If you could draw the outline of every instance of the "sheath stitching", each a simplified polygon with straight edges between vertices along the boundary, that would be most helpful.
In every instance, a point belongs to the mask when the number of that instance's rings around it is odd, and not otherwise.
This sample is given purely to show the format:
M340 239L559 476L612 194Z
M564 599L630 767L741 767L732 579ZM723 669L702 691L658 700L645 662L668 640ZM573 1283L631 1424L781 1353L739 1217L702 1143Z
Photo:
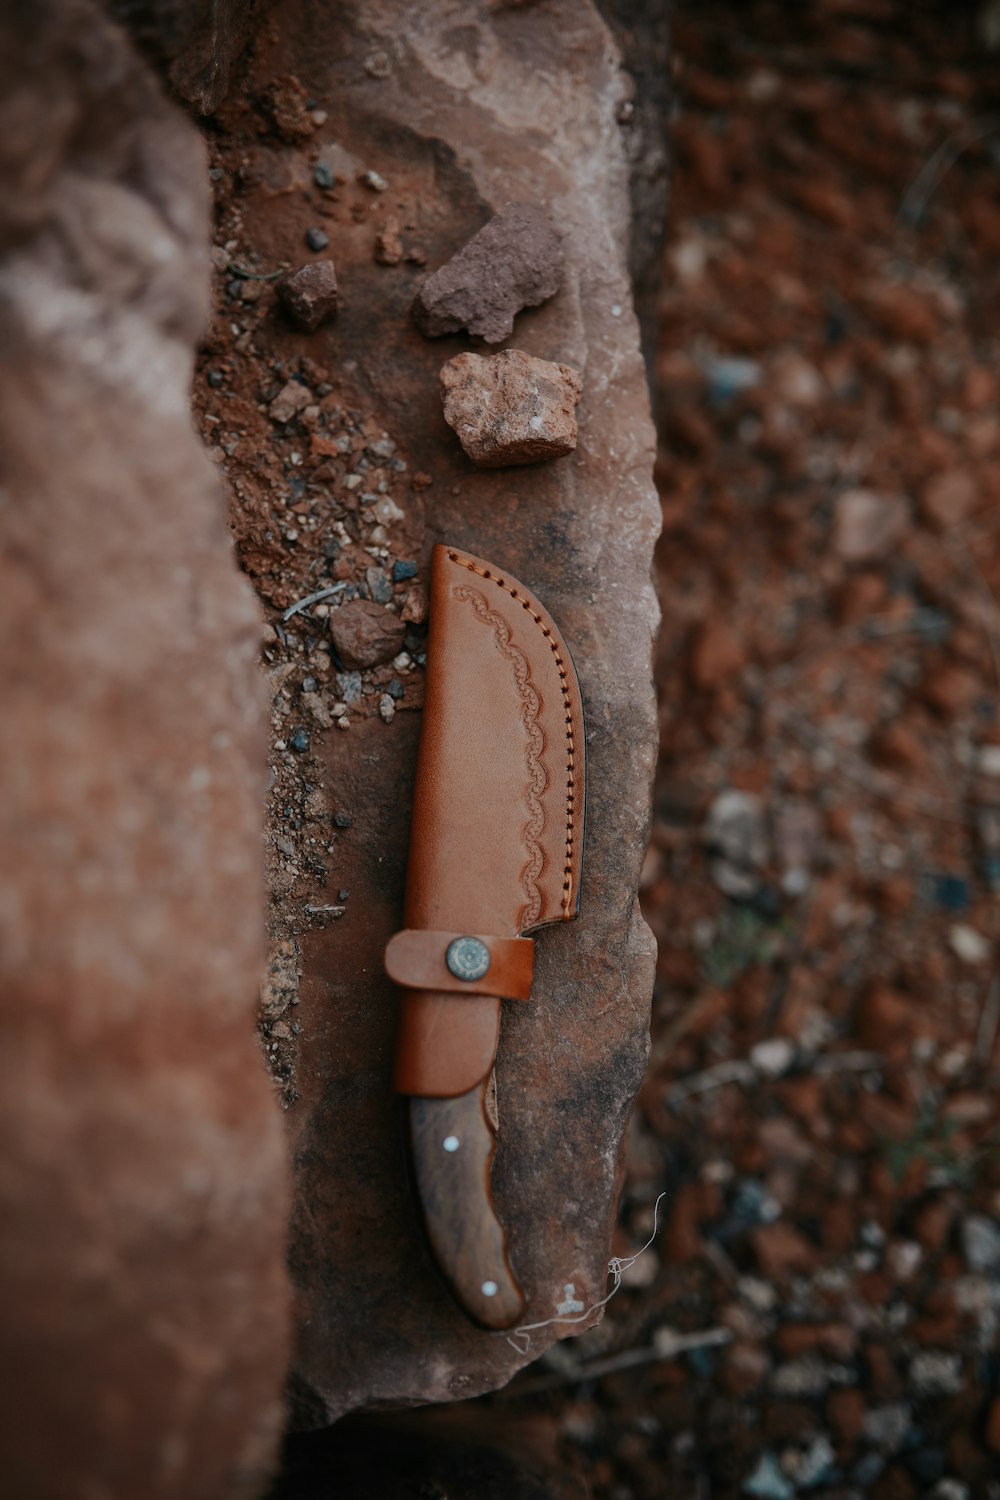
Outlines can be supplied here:
M481 568L450 550L448 556L450 560L478 576L493 583L521 605L534 621L547 641L554 657L559 676L564 708L567 769L566 792L565 859L563 873L562 896L563 918L572 916L572 867L574 847L575 781L575 747L568 671L552 631L532 605L531 601L492 570ZM515 651L522 660L527 675L527 663L516 647L509 646L509 630L505 621L490 610L481 596L470 590L455 590L458 596L467 598L481 618L480 610L475 606L478 600L497 634L501 650L508 656ZM535 886L534 894L538 901L532 917L526 912L522 927L537 919L540 912L540 894ZM539 861L537 876L541 867L541 851L536 845ZM544 771L542 771L541 789L544 789ZM529 770L531 766L531 751L529 743ZM518 678L519 690L522 681Z

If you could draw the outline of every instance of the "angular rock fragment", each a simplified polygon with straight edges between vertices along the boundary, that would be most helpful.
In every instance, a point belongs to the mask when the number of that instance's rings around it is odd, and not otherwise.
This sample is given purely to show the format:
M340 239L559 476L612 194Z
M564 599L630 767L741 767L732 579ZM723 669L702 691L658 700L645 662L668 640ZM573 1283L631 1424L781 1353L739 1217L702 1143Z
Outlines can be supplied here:
M364 669L389 660L402 650L405 628L399 618L378 604L363 600L355 600L334 611L330 618L330 634L341 661L349 669Z
M878 561L888 556L904 534L908 520L908 510L905 500L899 496L883 496L864 489L845 491L837 500L834 520L833 549L847 563L860 563Z
M397 219L390 217L385 221L382 229L375 235L374 258L378 264L390 266L398 265L403 257L404 249L400 233L400 227Z
M575 411L583 389L580 376L568 366L538 359L515 349L494 356L460 354L446 364L440 373L445 419L455 431L468 457L479 467L492 468L539 463L569 454L576 448L577 426Z
M290 421L304 409L313 400L310 391L298 381L290 380L282 388L269 404L268 413L272 420L284 424Z
M523 308L538 305L554 295L561 285L564 259L561 239L545 210L526 204L509 204L491 220L454 256L422 283L413 305L413 317L423 334L432 337L464 330L497 344L512 333L515 315Z
M334 316L338 306L338 290L334 263L329 258L304 265L280 284L278 294L293 320L305 331L313 332L326 320Z

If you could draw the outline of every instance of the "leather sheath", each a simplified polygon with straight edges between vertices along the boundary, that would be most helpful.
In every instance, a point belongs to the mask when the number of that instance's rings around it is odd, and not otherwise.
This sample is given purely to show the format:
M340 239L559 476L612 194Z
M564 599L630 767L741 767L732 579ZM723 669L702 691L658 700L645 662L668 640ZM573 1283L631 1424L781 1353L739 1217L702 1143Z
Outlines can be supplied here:
M554 623L533 595L504 569L450 546L438 545L433 554L425 700L412 821L405 905L405 929L388 944L386 968L402 992L395 1081L398 1092L428 1098L455 1098L487 1079L496 1057L501 999L525 1000L530 992L532 942L524 937L545 924L573 918L578 910L584 815L584 731L580 693L570 655ZM467 935L478 937L491 956L486 976L472 981L452 976L444 959L451 939Z

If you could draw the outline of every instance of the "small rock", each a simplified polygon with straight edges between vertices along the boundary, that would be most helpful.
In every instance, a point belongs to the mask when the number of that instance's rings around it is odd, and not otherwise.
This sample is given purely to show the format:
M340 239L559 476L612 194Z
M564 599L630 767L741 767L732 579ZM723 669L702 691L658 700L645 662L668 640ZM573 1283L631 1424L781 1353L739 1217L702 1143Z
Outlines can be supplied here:
M379 265L396 266L402 261L404 250L398 220L393 217L387 217L381 229L376 233L374 249L374 259Z
M300 754L309 751L311 742L309 733L305 728L300 728L292 735L289 743L293 751Z
M296 323L307 332L313 332L326 320L334 316L338 307L338 291L334 262L327 259L305 265L285 279L278 288L278 294Z
M961 923L951 926L949 933L949 945L961 962L972 965L982 965L990 959L992 947L988 939L977 930L968 924Z
M388 190L389 182L379 173L373 169L368 169L358 174L358 181L364 186L377 193L382 193Z
M271 402L268 409L269 416L275 421L284 424L291 420L313 401L312 395L308 388L296 381L290 380L282 388Z
M962 1246L967 1265L975 1273L1000 1273L1000 1226L986 1216L973 1214L964 1219L961 1228Z
M320 188L326 190L332 189L335 185L336 178L332 169L327 163L318 163L315 167L313 173L313 180L315 185Z
M975 509L978 501L978 490L972 474L967 469L949 469L932 477L925 486L921 499L921 510L928 522L939 531L945 531L965 521Z
M397 701L401 700L405 695L405 688L402 682L397 678L392 678L388 684L387 689L388 696Z
M387 693L380 697L379 706L379 713L384 723L390 724L395 716L396 706L393 697Z
M496 344L509 336L513 329L515 316L523 307L539 305L557 292L562 282L564 259L561 239L545 210L524 204L509 204L483 227L455 256L422 283L413 305L413 317L423 334L432 337L463 330Z
M756 1467L752 1473L743 1483L742 1492L759 1500L791 1500L795 1493L795 1488L784 1475L777 1459L773 1454L766 1452L761 1455Z
M398 560L393 563L392 572L392 578L394 583L404 582L415 577L418 571L418 564L413 561Z
M373 601L379 604L386 604L391 603L394 596L390 579L382 568L373 565L366 569L365 578Z
M750 1239L759 1270L769 1280L782 1281L793 1274L808 1272L815 1266L816 1252L812 1244L791 1225L783 1221L774 1223L762 1225L750 1232Z
M306 230L305 239L307 247L314 252L320 252L329 246L329 237L322 228L314 226Z
M908 514L905 500L899 496L883 496L867 490L857 489L841 493L836 503L832 542L834 549L845 562L861 563L885 559L894 548L906 530Z
M406 595L400 617L405 624L421 624L426 620L428 611L428 602L425 588L420 584L414 584L409 590Z
M347 706L359 702L364 691L360 671L353 670L336 674L337 687L343 701L343 705L339 713L336 703L332 711L335 717L341 717L346 710Z
M775 1394L786 1397L803 1398L814 1398L824 1396L829 1386L829 1372L824 1362L816 1356L808 1356L778 1366L772 1377L771 1387Z
M563 456L575 450L577 438L576 406L583 390L580 376L568 366L538 359L515 349L491 357L462 353L445 364L440 373L445 419L457 434L468 457L479 467L490 468L538 463Z
M795 1045L786 1038L774 1038L758 1043L750 1049L750 1060L755 1070L766 1078L775 1079L782 1077L789 1070L795 1057Z
M962 1359L960 1355L936 1350L925 1350L915 1355L911 1362L909 1371L910 1383L918 1396L948 1396L957 1394L962 1388Z
M339 809L335 811L333 820L335 825L338 829L348 829L352 826L353 820L352 816L349 811L343 809Z
M799 800L788 800L779 807L774 819L773 836L776 856L781 867L781 886L787 896L799 897L810 887L812 867L815 861L821 834L821 824L818 810L812 804Z
M904 1445L911 1426L910 1408L904 1403L893 1403L869 1409L864 1415L862 1430L868 1442L885 1454L895 1453Z
M346 667L356 669L368 668L389 660L399 652L405 633L404 624L399 618L378 604L362 600L357 600L344 605L330 616L329 627L335 650Z
M758 890L761 880L761 870L767 859L768 852L763 803L755 794L728 788L717 796L710 807L703 834L703 841L709 851L709 870L715 884L726 894L738 899L748 899Z
M381 495L370 505L379 525L390 526L405 518L404 511L387 495Z

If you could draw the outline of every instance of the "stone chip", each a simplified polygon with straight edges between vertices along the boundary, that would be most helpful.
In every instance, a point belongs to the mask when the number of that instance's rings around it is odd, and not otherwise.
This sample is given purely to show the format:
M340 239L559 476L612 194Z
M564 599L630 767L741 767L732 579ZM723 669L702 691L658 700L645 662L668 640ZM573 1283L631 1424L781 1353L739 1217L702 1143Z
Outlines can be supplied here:
M401 650L405 633L405 626L399 618L378 604L363 600L355 600L332 612L330 619L330 634L337 652L345 666L350 669L365 669L389 660Z
M324 322L336 314L338 306L338 290L334 262L329 258L304 265L284 280L278 288L278 294L293 321L306 332L313 332Z
M491 356L463 353L446 363L440 373L445 419L457 434L465 452L477 467L492 468L539 463L574 452L577 440L576 408L582 392L582 380L575 370L565 365L542 360L515 349Z
M510 203L490 220L453 258L424 280L413 303L413 317L423 334L432 337L465 330L492 343L499 343L512 333L515 315L525 307L538 305L552 297L561 286L564 261L562 241L546 211L531 205Z

